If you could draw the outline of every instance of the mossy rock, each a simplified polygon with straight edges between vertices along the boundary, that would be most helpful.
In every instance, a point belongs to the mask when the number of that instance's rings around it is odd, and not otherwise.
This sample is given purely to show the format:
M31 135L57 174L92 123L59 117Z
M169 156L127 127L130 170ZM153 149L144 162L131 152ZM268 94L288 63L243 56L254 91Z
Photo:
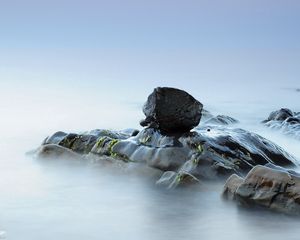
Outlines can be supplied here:
M280 166L296 166L296 160L281 148L270 141L258 135L239 128L233 129L220 126L204 126L194 131L178 135L170 135L162 134L159 130L152 128L146 128L139 132L136 136L132 136L117 132L110 131L96 130L83 134L67 134L62 132L58 132L45 140L43 144L57 144L81 155L106 156L126 162L141 163L150 167L158 169L162 171L172 171L178 173L184 173L199 179L223 179L234 173L244 177L255 165L263 165L270 163Z

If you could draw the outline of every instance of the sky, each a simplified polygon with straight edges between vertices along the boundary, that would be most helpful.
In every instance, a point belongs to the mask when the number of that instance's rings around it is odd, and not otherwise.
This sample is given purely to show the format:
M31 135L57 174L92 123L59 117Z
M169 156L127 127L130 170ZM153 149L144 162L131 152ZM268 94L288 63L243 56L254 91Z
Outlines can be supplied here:
M299 23L300 19L300 2L288 0L221 0L153 1L137 0L111 0L107 1L85 0L20 1L12 0L1 0L0 5L0 71L1 81L21 81L19 77L23 76L22 81L57 82L98 82L104 85L114 85L110 82L125 82L121 85L133 87L141 83L148 85L168 83L174 86L186 84L194 86L196 82L235 83L260 83L265 82L293 86L299 83L300 37Z
M300 73L300 2L296 0L164 0L106 0L50 0L0 0L0 96L13 102L16 96L40 94L47 98L62 98L62 96L86 94L118 98L123 102L142 102L155 86L170 86L185 89L205 102L212 98L234 96L253 98L254 92L266 98L273 89L284 88L291 89L300 87L299 77Z

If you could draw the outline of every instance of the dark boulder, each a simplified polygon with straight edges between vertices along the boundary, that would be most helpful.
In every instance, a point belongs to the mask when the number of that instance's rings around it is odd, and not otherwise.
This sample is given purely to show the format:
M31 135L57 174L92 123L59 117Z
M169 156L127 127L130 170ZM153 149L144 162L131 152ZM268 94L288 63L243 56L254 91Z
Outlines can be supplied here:
M261 207L288 214L295 215L300 215L300 175L293 171L289 171L277 166L271 165L265 166L256 166L250 171L244 179L236 175L232 175L227 181L224 187L223 196L226 199L236 200L241 206L253 207L251 206Z
M149 126L160 130L166 133L180 133L187 132L199 124L201 117L201 113L203 105L185 91L173 88L162 87L158 87L150 94L145 104L144 103L143 111L146 117L146 119L140 122L142 126Z

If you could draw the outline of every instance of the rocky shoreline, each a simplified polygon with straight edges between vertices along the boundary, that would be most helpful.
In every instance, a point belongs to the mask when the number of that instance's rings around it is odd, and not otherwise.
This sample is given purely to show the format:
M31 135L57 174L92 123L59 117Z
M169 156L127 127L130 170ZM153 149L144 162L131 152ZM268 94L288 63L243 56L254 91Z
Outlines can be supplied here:
M149 96L144 106L143 111L146 117L140 124L144 127L141 131L133 129L122 131L113 131L100 129L78 134L72 133L57 132L51 136L47 137L35 153L39 159L67 158L71 160L88 161L101 161L108 164L115 163L122 165L131 164L138 164L142 167L148 167L160 171L160 176L155 183L170 188L192 185L207 181L226 181L223 196L228 199L232 199L244 206L253 205L260 206L288 214L295 214L300 215L300 185L297 173L287 170L298 166L297 160L283 149L274 143L258 135L239 128L233 128L233 124L239 122L235 119L224 115L213 116L205 110L200 102L184 91L172 88L156 88ZM203 124L199 125L202 115L205 119ZM274 113L265 123L273 120Z
M286 135L294 137L296 139L300 140L300 112L294 112L291 110L287 108L282 108L278 110L271 113L270 114L268 118L263 121L262 122L263 125L271 129L277 130L281 132Z

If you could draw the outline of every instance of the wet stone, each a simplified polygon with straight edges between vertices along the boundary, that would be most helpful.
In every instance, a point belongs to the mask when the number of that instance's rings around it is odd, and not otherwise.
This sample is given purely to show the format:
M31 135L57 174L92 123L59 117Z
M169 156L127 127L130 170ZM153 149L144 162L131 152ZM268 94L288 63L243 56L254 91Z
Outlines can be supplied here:
M212 117L210 118L203 123L205 125L230 125L234 124L239 123L239 121L231 117L224 115L218 115L214 117Z
M57 132L45 139L37 152L40 158L63 156L67 156L69 159L81 157L85 161L112 163L117 166L133 165L153 169L157 172L164 172L157 183L171 188L190 185L205 180L224 180L234 173L231 181L235 187L240 181L240 177L244 177L254 167L258 165L273 164L277 167L297 167L296 161L293 157L276 144L254 133L238 128L227 127L239 121L228 116L220 115L214 116L204 109L205 122L199 125L202 114L203 105L188 93L179 89L162 87L155 89L149 96L143 108L146 118L140 124L145 127L141 130L129 129L121 131L98 129L82 133L73 133ZM275 121L280 123L284 122L290 126L298 126L299 113L294 113L287 109L282 109L271 114L264 124ZM233 187L229 192L233 193L235 191Z
M186 92L182 90L173 88L162 87L158 87L150 94L145 104L144 103L143 111L146 117L145 120L141 121L141 126L147 126L158 129L166 133L181 132L186 132L197 126L199 124L201 117L201 113L203 105L193 97Z
M285 108L282 108L282 109L272 112L266 120L262 121L263 125L271 129L280 131L281 132L286 135L291 136L295 138L300 140L300 115L298 112L294 112L289 109Z
M178 136L162 134L159 130L152 128L146 128L141 131L135 136L129 136L126 138L113 138L106 136L101 136L95 139L95 135L69 134L56 133L48 138L44 143L45 146L52 144L63 147L75 153L85 156L91 154L94 156L109 156L119 161L137 163L141 163L149 167L164 171L171 171L179 173L183 172L192 176L199 180L209 180L224 179L234 173L244 177L255 165L271 163L280 166L296 166L296 159L274 143L258 135L242 129L235 129L218 126L205 126L192 132L188 132ZM211 131L206 131L208 127ZM114 136L122 136L117 134Z
M291 215L300 215L300 175L294 171L290 171L280 167L268 164L267 166L256 166L249 172L245 178L242 178L236 175L232 175L227 181L224 187L223 194L223 198L236 201L240 205L246 207L260 207Z

